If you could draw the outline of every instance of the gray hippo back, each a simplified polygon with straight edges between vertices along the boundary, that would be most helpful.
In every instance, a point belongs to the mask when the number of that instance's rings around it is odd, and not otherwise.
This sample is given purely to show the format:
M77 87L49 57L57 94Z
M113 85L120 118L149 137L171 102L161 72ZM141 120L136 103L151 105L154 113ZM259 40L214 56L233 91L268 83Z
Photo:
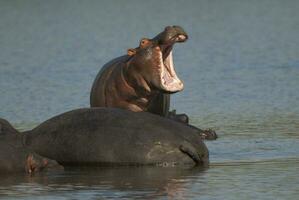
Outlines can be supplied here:
M114 108L85 108L64 113L46 121L31 131L27 133L25 142L27 146L40 155L53 159L66 166L71 165L167 165L187 165L204 164L208 163L208 150L197 131L192 128L180 123L146 112L140 112L138 113L126 110Z

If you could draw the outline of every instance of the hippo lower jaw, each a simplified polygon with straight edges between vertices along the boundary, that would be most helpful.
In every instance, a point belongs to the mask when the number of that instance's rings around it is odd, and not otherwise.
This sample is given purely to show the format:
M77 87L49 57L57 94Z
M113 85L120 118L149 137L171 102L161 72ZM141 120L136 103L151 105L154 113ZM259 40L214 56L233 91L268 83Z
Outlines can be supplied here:
M174 66L172 53L173 45L177 42L183 42L186 40L183 35L179 35L175 37L167 44L161 45L161 47L157 49L158 51L158 59L159 57L158 65L160 73L160 81L159 88L161 88L164 92L171 93L179 92L179 91L183 90L184 86L181 80L177 77Z
M163 63L163 66L161 66L161 73L160 77L161 83L161 88L166 91L169 92L173 93L176 92L183 90L184 86L181 80L178 78L174 69L173 59L172 54L172 49L169 54Z

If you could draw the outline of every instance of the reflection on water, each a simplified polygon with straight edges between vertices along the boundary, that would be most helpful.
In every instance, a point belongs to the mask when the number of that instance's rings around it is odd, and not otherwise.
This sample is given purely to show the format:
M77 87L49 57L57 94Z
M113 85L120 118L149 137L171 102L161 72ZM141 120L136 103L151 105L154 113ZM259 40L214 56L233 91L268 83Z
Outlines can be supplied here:
M162 169L145 167L131 168L113 168L83 169L69 169L62 173L53 173L45 175L38 175L31 177L18 177L13 179L10 177L5 177L1 179L0 190L3 195L18 196L20 193L22 198L43 196L43 198L52 198L56 196L60 196L68 198L72 197L85 198L94 198L98 197L105 198L128 198L153 199L153 197L166 196L172 197L185 196L188 189L185 185L194 181L191 177L200 177L204 173L204 169L197 168L191 169L176 169L172 168L168 169ZM17 178L20 183L19 185L14 185L16 181Z
M96 1L56 0L47 1L27 0L0 1L0 117L8 119L20 130L27 130L55 115L72 109L88 106L90 88L93 80L100 67L111 58L124 54L127 48L137 47L140 37L152 37L167 25L182 25L190 37L188 42L174 46L174 57L177 73L186 86L183 92L174 95L172 106L178 111L190 114L192 123L200 127L216 129L220 136L219 140L206 143L210 151L211 167L206 169L116 168L111 169L85 170L72 169L64 172L50 172L33 176L12 175L0 177L0 198L7 199L114 199L119 198L154 199L197 199L201 197L205 199L297 199L299 180L298 176L299 144L299 25L299 2L295 0L226 1L194 0L187 1L159 0L146 1L132 0L125 1L111 0Z
M134 168L102 168L90 170L78 169L71 169L58 173L38 174L32 177L23 176L5 177L1 177L0 189L1 197L27 199L51 199L56 198L67 199L71 198L78 199L115 199L119 198L126 199L166 199L196 199L200 198L209 199L246 199L254 199L261 196L266 199L292 199L299 194L297 187L299 183L298 178L294 175L299 169L299 158L294 159L289 159L273 160L257 162L233 162L211 164L209 169L194 168L192 169L179 169L173 168L167 169L142 167Z

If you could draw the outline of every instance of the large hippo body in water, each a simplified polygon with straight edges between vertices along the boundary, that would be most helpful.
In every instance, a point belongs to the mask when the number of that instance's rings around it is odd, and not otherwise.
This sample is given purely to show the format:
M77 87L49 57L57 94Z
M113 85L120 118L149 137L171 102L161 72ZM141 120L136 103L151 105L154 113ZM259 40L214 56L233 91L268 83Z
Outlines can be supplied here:
M62 114L48 120L32 130L27 132L24 142L28 148L41 155L55 160L59 163L65 166L72 165L78 166L89 165L162 165L166 166L171 165L199 165L208 163L208 150L197 131L192 128L180 123L155 115L145 112L135 112L114 108L87 108L72 111Z

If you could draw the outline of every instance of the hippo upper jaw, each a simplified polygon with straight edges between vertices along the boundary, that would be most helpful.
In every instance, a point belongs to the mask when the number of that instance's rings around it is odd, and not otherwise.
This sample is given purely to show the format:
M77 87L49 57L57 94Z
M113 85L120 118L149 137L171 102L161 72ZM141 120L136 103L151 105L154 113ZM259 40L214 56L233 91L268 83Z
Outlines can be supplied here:
M173 59L173 55L172 51L173 49L173 45L177 42L182 42L186 41L187 37L183 35L177 35L165 44L160 45L157 49L159 50L158 54L159 54L158 58L159 60L158 64L160 75L159 79L160 78L158 87L165 92L170 93L174 93L183 90L184 86L183 82L179 79L175 71L175 69Z
M167 26L163 32L162 32L152 39L152 40L156 41L160 44L164 44L178 42L184 42L188 39L188 35L187 34L183 29L182 27L178 26Z

